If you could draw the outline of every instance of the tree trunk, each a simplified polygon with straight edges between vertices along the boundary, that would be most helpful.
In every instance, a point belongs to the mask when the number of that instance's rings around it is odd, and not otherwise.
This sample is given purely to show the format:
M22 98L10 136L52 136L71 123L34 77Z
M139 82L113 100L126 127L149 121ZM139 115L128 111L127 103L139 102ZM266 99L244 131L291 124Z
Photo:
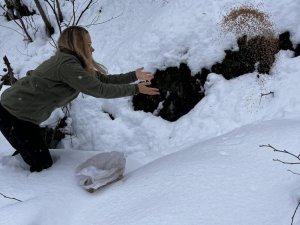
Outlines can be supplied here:
M49 37L54 33L54 29L47 17L44 10L41 5L39 1L40 0L34 0L34 1L41 16L44 22L46 27L46 31Z

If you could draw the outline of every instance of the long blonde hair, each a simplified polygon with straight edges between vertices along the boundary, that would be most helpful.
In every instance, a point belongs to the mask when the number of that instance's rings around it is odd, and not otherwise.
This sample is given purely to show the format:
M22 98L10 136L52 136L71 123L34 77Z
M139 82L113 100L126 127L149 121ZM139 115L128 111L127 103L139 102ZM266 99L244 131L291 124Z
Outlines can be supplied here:
M87 43L87 36L88 32L85 28L78 26L71 26L63 30L58 40L58 45L59 49L67 49L72 51L78 55L84 61L85 65L85 69L89 72L93 74L97 73L96 72L95 70L99 71L102 74L106 75L107 71L105 67L95 61L94 60L91 54L90 55L88 50Z

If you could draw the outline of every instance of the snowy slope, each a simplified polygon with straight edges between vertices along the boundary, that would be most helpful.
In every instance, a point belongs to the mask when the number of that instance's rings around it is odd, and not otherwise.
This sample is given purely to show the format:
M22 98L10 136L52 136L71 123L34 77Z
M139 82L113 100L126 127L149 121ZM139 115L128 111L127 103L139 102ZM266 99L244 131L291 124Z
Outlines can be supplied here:
M26 166L16 159L9 156L14 150L0 134L0 193L22 200L22 202L0 196L0 225L63 225L125 224L222 225L254 224L275 225L289 224L300 194L299 176L286 171L290 169L298 173L298 167L272 162L273 157L293 161L285 155L274 154L268 148L259 148L260 144L270 144L280 149L286 149L298 155L300 146L299 140L300 110L300 57L294 58L291 51L281 51L276 56L276 61L269 76L255 73L249 74L227 81L220 75L210 74L205 85L205 96L193 110L175 122L171 123L149 113L132 111L130 98L104 100L80 95L72 104L71 111L73 135L64 139L59 150L51 150L55 161L53 167L41 173L29 173ZM294 0L232 1L169 0L104 0L97 3L82 20L82 24L89 24L95 12L103 7L99 22L116 18L100 25L89 27L95 51L94 58L105 65L111 73L127 72L142 66L151 71L186 62L194 73L223 59L224 50L236 46L235 38L222 32L219 23L223 16L233 7L246 3L256 6L270 15L276 32L281 33L289 29L294 44L300 43L300 1ZM44 33L41 20L36 16L36 26L40 27L34 42L26 45L17 33L3 26L18 29L13 22L8 23L0 15L0 56L7 55L15 71L20 77L53 54L54 50ZM125 179L93 194L87 193L76 184L73 170L82 162L100 151L123 151L128 159ZM71 16L69 1L61 1L64 14ZM55 119L62 113L57 110L47 122L55 124ZM297 213L294 224L300 223L300 217ZM111 113L116 119L112 121L106 112ZM260 96L274 91L274 95ZM53 38L58 37L58 31Z
M55 166L45 172L32 174L17 166L15 160L9 159L10 165L1 165L0 174L1 189L24 202L20 202L8 199L1 199L1 209L0 214L1 224L44 224L70 224L74 225L91 224L187 224L191 225L196 224L217 225L239 224L250 225L254 224L275 225L289 224L290 218L299 197L299 177L286 171L289 167L272 161L272 158L286 159L286 155L278 155L265 148L260 148L259 145L270 143L279 148L284 147L291 151L296 150L300 143L300 120L277 120L249 125L235 130L225 135L204 142L200 142L177 153L164 157L125 175L124 179L93 194L84 191L77 186L74 177L74 168L83 160L94 153L90 152L63 150L52 150L56 160Z

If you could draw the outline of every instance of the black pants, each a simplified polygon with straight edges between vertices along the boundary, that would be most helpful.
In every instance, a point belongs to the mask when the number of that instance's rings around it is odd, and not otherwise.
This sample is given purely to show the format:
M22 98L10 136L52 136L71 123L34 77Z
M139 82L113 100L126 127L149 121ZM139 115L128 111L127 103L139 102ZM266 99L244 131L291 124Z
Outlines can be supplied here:
M40 133L40 127L37 125L27 121L21 120L12 115L0 104L0 130L4 136L16 151L20 154L23 159L30 167L30 171L32 172L36 171L37 172L52 166L53 162L49 150L43 140Z

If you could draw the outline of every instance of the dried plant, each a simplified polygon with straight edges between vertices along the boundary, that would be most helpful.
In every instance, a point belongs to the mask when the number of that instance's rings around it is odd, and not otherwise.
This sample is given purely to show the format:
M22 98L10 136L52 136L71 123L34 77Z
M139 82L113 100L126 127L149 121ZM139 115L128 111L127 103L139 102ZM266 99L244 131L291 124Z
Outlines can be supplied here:
M241 7L236 7L231 10L228 14L224 16L222 23L223 29L228 32L232 32L239 37L246 35L250 38L257 36L273 36L274 32L272 23L270 22L269 15L264 12L262 12L252 6L239 6Z
M228 14L227 13L224 17L221 24L223 31L226 32L235 34L238 39L239 37L239 47L241 43L248 55L246 56L258 62L258 71L264 73L269 71L275 59L274 55L278 52L278 47L279 43L278 39L275 35L272 23L270 19L269 15L264 12L260 11L252 6L241 6L233 8Z

